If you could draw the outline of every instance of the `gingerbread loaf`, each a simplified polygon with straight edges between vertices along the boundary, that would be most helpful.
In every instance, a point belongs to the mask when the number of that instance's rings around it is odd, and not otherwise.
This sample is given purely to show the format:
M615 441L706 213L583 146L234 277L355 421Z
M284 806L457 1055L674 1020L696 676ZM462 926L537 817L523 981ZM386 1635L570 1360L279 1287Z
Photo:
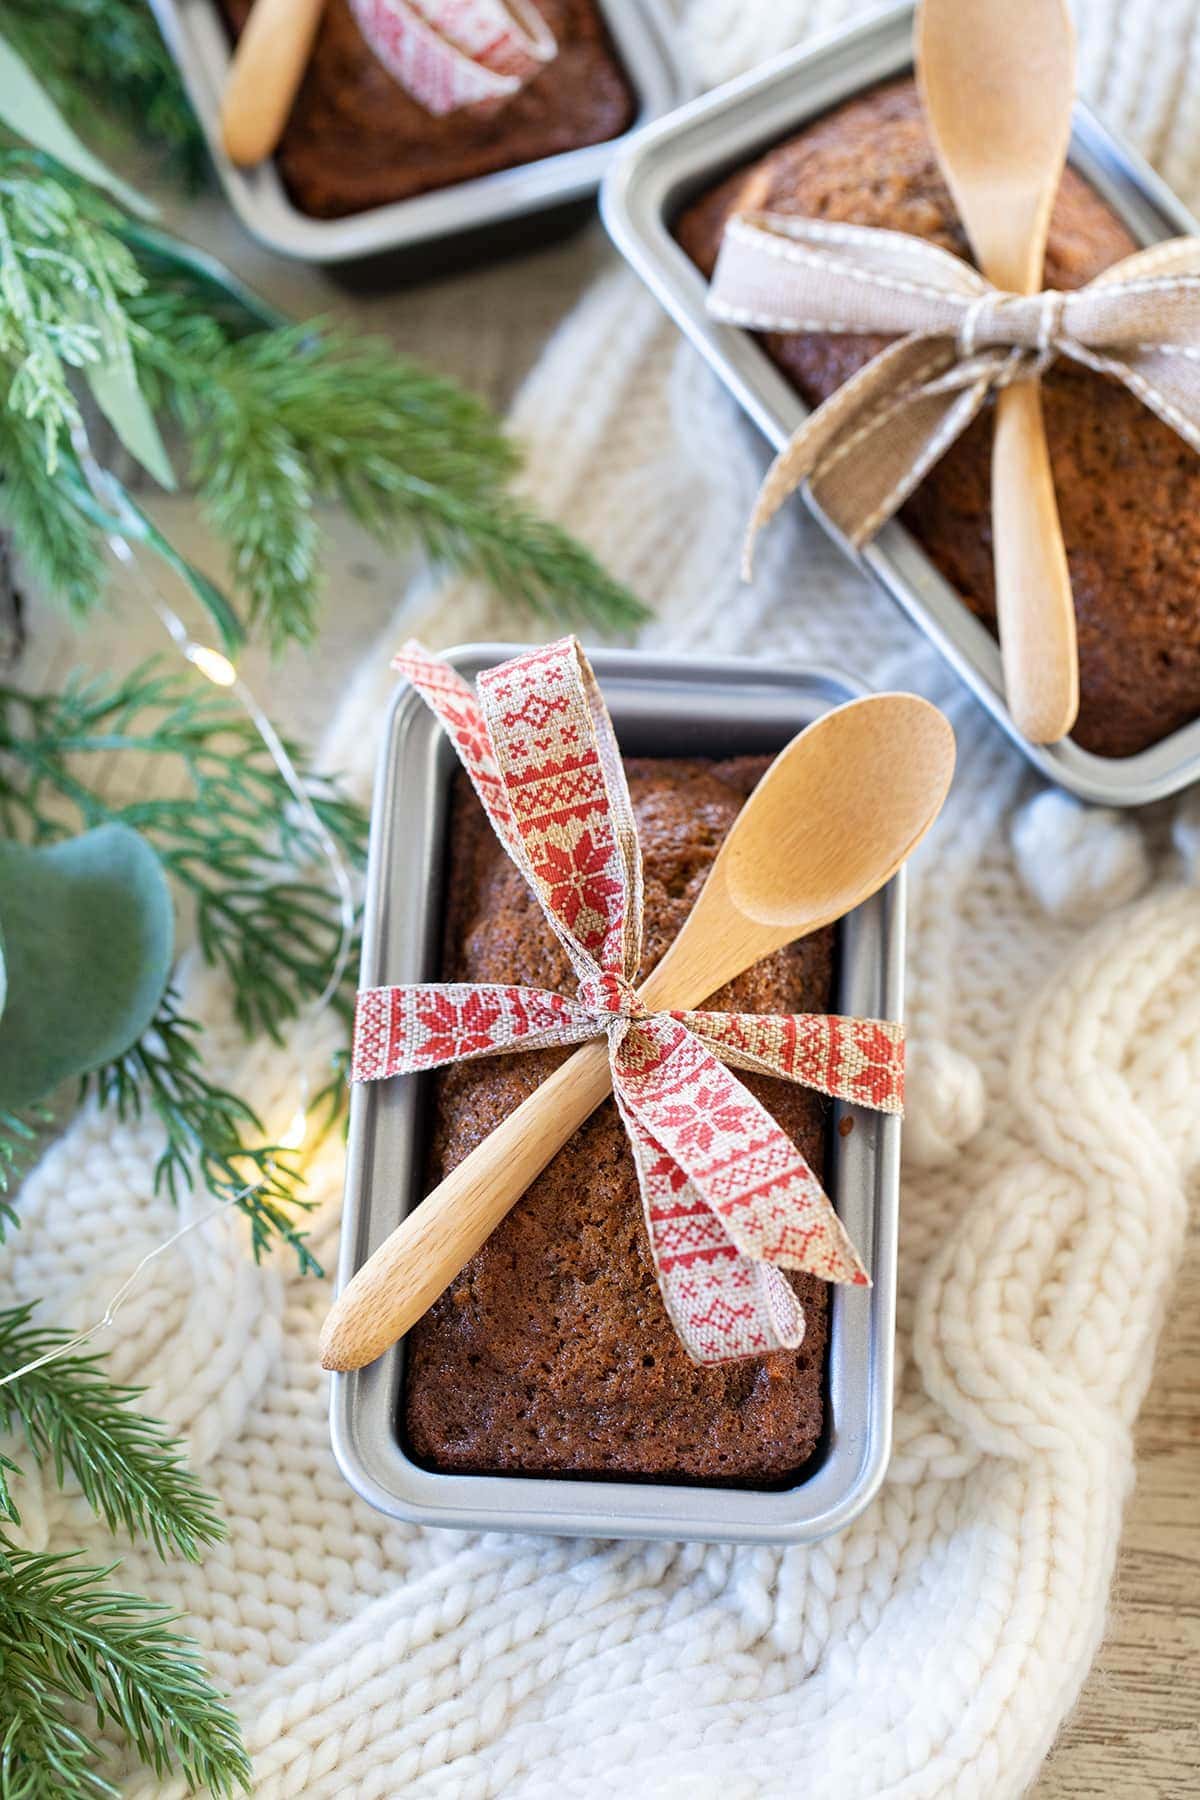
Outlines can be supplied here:
M816 1452L822 1432L828 1289L813 1276L790 1276L806 1312L806 1335L801 1349L722 1366L696 1367L688 1360L665 1313L652 1267L632 1157L613 1101L606 1102L571 1139L407 1339L401 1434L416 1461L440 1471L775 1485L792 1481ZM442 979L458 981L506 981L574 992L569 965L527 885L498 843L464 777L458 777L450 825ZM662 954L692 907L716 852L767 760L631 760L626 764L646 874L644 974ZM531 1092L567 1052L543 1051L459 1063L433 1077L427 1180L437 1183ZM714 997L714 1007L761 1012L830 1011L833 995L834 934L828 929L768 958ZM824 1166L826 1100L780 1079L741 1074L818 1171Z
M1200 714L1200 457L1117 382L1061 360L1043 381L1045 420L1078 618L1082 707L1073 737L1081 747L1105 757L1124 757L1144 749ZM969 259L969 246L937 164L913 81L901 78L846 102L688 206L675 225L680 243L705 274L712 274L726 220L736 212L762 209L909 232ZM990 505L991 412L986 412L944 455L902 512L904 522L969 608L995 630ZM1104 199L1068 168L1051 221L1045 276L1048 288L1076 289L1137 247ZM763 337L768 352L810 405L822 401L888 341L858 336L778 334Z
M435 118L397 83L364 41L347 0L327 0L314 51L275 158L287 192L299 210L321 220L344 217L487 174L617 137L632 125L637 105L596 0L537 0L538 8L557 41L558 54L511 98L472 106ZM235 39L248 16L253 0L219 0Z

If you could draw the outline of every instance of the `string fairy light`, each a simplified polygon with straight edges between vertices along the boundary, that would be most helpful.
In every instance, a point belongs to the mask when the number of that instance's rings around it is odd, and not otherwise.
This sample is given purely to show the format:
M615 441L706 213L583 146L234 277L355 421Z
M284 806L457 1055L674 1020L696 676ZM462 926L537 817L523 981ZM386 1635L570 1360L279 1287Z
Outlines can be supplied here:
M344 857L316 808L274 724L228 656L215 647L198 642L147 572L129 536L116 529L105 532L107 546L184 658L204 678L236 699L253 725L290 792L308 830L328 864L339 901L339 942L326 985L301 1015L297 1025L306 1046L314 1022L326 1011L341 985L352 950L356 912L352 878ZM96 460L82 420L75 421L71 440L89 489L105 513L120 522L135 523L122 488ZM308 1091L280 1141L281 1148L296 1149L304 1142Z
M0 1377L0 1390L53 1362L74 1353L112 1325L117 1314L147 1266L187 1236L256 1191L258 1183L247 1186L217 1202L208 1210L189 1221L145 1254L111 1297L100 1319L36 1358Z
M298 808L308 832L328 864L338 901L339 939L327 981L318 996L299 1013L296 1028L301 1087L296 1110L276 1141L280 1150L300 1151L307 1135L309 1086L305 1054L315 1025L329 1007L341 986L353 947L356 912L352 875L337 843L321 817L273 723L229 657L220 650L193 638L185 623L147 573L129 537L115 528L104 531L107 547L184 658L201 676L236 699L253 725ZM86 1345L113 1324L115 1317L146 1268L187 1236L259 1191L269 1177L269 1173L226 1197L175 1231L144 1255L107 1303L101 1318L55 1347L0 1378L1 1389ZM109 517L131 525L135 523L121 488L96 460L81 419L72 428L72 444L90 492Z

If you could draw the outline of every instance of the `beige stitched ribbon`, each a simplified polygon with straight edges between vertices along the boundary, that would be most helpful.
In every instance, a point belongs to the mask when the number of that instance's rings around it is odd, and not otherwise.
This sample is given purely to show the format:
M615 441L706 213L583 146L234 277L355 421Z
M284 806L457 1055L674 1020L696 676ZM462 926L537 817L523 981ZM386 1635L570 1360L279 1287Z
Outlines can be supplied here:
M350 0L354 15L367 44L393 77L430 113L439 116L482 101L509 98L557 54L556 42L532 0Z
M901 505L997 388L1042 373L1059 355L1119 380L1195 449L1200 451L1200 238L1176 238L1124 258L1080 290L1021 296L998 290L962 259L916 237L896 232L765 212L737 215L727 224L708 299L709 312L723 321L761 331L884 334L898 337L810 415L775 459L761 487L751 519L744 559L748 575L754 536L804 481L824 513L855 548L868 541Z

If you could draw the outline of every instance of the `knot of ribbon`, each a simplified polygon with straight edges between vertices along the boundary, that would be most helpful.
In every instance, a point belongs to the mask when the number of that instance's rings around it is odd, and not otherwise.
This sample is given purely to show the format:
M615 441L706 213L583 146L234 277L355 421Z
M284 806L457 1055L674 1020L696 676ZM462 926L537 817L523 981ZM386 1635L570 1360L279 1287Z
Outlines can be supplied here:
M611 971L597 970L596 974L584 977L578 982L577 1001L584 1010L598 1019L610 1023L623 1019L631 1020L649 1017L649 1010L629 981L621 974Z
M472 104L511 97L557 54L557 43L532 0L351 0L352 10L366 43L390 74L430 113L439 116Z
M1000 291L962 259L909 234L768 212L748 212L729 220L707 300L710 312L720 320L761 331L884 334L896 338L812 413L775 459L760 489L747 536L746 566L757 532L804 481L821 509L855 548L868 541L896 511L999 386L1039 376L1060 356L1121 382L1196 450L1200 450L1200 238L1174 238L1127 257L1078 290L1026 296Z
M370 988L357 996L351 1080L378 1079L471 1058L607 1038L614 1092L634 1157L653 1263L668 1313L691 1359L706 1364L800 1344L804 1313L782 1269L808 1270L829 1281L867 1285L868 1276L820 1184L800 1152L729 1067L765 1072L885 1113L903 1110L903 1031L893 1021L834 1017L649 1011L634 989L641 959L643 904L641 857L634 814L613 727L590 665L575 638L568 638L481 673L474 692L448 663L409 643L393 662L434 712L451 741L499 839L530 887L574 969L576 996L516 985L438 983Z

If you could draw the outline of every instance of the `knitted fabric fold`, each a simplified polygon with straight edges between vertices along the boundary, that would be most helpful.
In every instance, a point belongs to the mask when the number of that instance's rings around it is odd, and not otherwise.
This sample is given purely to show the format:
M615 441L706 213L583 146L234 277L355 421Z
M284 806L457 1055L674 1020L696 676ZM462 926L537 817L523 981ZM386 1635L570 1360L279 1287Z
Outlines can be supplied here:
M959 738L960 765L943 821L915 862L910 890L908 1033L913 1046L902 1219L895 1451L882 1493L849 1530L806 1550L593 1542L417 1530L371 1513L333 1464L315 1344L329 1291L278 1263L256 1270L229 1220L192 1233L130 1300L112 1339L115 1374L150 1386L145 1403L185 1435L230 1529L197 1569L124 1548L121 1581L180 1608L243 1721L260 1800L629 1800L1014 1800L1033 1779L1099 1645L1131 1465L1131 1437L1183 1238L1186 1183L1200 1161L1200 898L1161 862L1142 897L1109 912L1093 887L1087 929L1034 899L1009 827L1037 787L1025 764L886 597L871 588L792 505L763 543L754 587L738 583L738 545L764 462L762 446L639 284L611 258L555 335L545 340L546 301L598 260L594 241L370 306L370 325L480 381L533 365L513 410L533 497L583 536L656 608L646 645L840 664L882 686L916 686L949 710ZM47 1293L60 1320L88 1320L141 1254L178 1222L152 1191L154 1129L83 1114L27 1182L4 1270L16 1294ZM1105 117L1148 150L1187 202L1200 201L1200 18L1190 4L1079 0L1083 86ZM384 651L414 629L433 644L534 635L473 588L410 598L402 621L355 600L363 550L348 540L331 607L320 684L336 693L354 618L364 667L333 724L326 759L350 769L365 796L389 680ZM841 0L693 0L685 28L701 74L712 80L851 15ZM288 1121L298 1072L286 1050L239 1051L219 982L192 977L186 1010L213 1023L220 1063L268 1121ZM105 1557L110 1540L50 1485L24 1509L29 1537ZM336 1251L342 1151L330 1140L309 1167L317 1252L330 1267ZM183 1793L179 1784L131 1774L126 1790L144 1800ZM264 695L288 723L290 680ZM61 660L96 660L76 643Z

